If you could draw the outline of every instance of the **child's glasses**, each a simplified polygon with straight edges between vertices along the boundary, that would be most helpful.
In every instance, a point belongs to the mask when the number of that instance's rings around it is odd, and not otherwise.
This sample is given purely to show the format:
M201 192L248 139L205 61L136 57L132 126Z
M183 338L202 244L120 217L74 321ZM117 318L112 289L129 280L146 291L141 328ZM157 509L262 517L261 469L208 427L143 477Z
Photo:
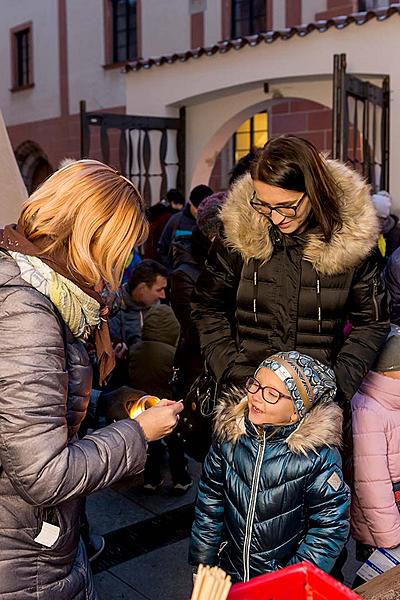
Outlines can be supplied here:
M271 404L275 404L282 398L291 399L291 396L284 394L272 387L266 386L262 386L258 380L251 376L246 382L245 387L246 391L252 394L256 394L261 388L262 392L262 397L264 401Z

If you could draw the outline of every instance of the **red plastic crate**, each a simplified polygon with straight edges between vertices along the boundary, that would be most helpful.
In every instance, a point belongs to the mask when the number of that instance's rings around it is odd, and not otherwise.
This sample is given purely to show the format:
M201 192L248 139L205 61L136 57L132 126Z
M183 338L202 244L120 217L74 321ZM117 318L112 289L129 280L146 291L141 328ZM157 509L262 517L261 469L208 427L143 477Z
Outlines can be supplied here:
M228 600L338 600L342 599L355 600L361 600L359 596L324 572L306 561L295 565L287 567L276 572L257 577L247 582L233 585L228 596Z

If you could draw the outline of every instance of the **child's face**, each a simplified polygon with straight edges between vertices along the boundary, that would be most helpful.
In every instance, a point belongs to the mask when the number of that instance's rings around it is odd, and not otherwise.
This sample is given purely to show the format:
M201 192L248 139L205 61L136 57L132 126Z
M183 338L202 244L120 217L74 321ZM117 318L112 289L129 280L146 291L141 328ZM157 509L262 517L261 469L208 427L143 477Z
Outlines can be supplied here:
M252 423L256 425L262 425L266 424L277 425L287 425L297 421L297 416L291 398L280 397L276 404L271 404L264 400L261 387L258 392L254 393L247 392L249 411L249 418ZM266 368L262 368L257 374L256 379L263 387L267 386L289 397L289 392L283 383L274 372ZM268 389L264 393L267 398Z

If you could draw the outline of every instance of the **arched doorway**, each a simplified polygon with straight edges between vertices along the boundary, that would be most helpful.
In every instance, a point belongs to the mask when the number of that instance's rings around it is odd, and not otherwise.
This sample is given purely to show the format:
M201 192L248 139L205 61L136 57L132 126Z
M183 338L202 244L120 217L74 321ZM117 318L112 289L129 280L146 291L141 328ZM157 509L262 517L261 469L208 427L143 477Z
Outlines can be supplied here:
M285 134L294 134L309 140L318 148L325 153L330 154L332 143L332 109L317 102L301 98L281 98L266 101L264 111L259 110L243 121L216 156L215 162L210 176L209 185L215 190L223 190L228 187L229 173L236 161L246 154L254 147L262 147L269 138Z
M16 149L15 154L20 171L29 194L30 194L48 177L54 172L48 160L47 156L44 152L35 142L29 140L24 142Z

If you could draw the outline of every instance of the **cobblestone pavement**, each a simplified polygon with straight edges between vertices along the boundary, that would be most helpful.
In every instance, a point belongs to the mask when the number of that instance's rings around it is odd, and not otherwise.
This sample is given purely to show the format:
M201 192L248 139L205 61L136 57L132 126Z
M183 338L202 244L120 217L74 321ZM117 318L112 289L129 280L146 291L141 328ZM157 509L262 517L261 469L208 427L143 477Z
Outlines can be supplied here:
M106 548L98 560L93 565L96 584L101 600L189 600L191 593L191 569L187 563L188 540L192 519L197 483L200 473L200 465L191 461L189 468L196 485L184 495L178 497L172 495L171 483L166 467L164 472L165 486L159 493L149 494L143 490L141 478L126 480L111 488L94 494L87 499L87 512L92 531L104 535L106 542ZM349 557L344 569L345 583L350 584L353 579L358 565L354 557L354 545L351 541L348 546L349 550Z

